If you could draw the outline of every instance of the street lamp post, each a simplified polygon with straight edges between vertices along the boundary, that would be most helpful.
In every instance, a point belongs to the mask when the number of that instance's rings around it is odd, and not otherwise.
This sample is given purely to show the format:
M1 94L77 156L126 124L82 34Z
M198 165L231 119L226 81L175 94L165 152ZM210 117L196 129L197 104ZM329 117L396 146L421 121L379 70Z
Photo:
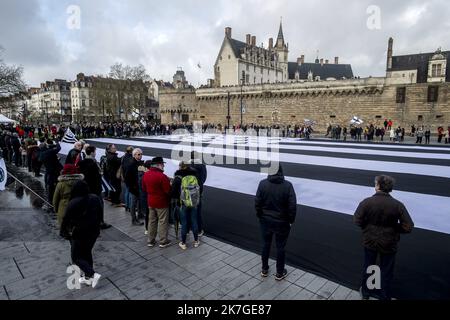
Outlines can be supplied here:
M243 88L245 81L245 71L242 71L241 89L240 110L240 127L242 130L243 122Z
M230 114L230 92L228 92L228 98L227 105L228 109L227 116L227 130L231 129L230 128L230 117L231 119Z

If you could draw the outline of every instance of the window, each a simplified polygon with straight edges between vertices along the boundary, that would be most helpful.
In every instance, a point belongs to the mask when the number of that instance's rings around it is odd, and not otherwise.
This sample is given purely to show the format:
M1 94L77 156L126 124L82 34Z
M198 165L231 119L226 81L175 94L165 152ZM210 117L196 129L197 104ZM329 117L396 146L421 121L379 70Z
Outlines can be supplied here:
M263 119L261 118L265 118L262 116L258 116L258 118Z
M438 115L437 114L436 119L442 119L443 117L443 115Z
M253 83L256 84L256 77L254 77L254 79Z
M246 71L249 71L249 65L247 63L246 67Z
M406 99L406 88L404 87L399 87L397 88L396 103L405 103Z
M261 74L263 74L263 68L261 66Z
M230 60L231 59L231 55L228 55L228 59Z
M200 116L201 119L205 119L205 116Z
M292 115L291 118L296 118L296 116L294 115Z
M246 76L246 83L248 84L250 79L248 73Z
M382 119L382 116L377 115L375 118L378 119Z
M442 73L442 65L440 64L432 64L432 77L441 77Z
M182 122L189 122L189 115L187 114L182 114Z
M336 116L334 115L330 115L331 120L332 119L336 118Z
M421 115L418 116L418 121L423 121L423 116Z
M428 89L428 102L431 103L437 102L438 100L439 87L437 86L429 86Z

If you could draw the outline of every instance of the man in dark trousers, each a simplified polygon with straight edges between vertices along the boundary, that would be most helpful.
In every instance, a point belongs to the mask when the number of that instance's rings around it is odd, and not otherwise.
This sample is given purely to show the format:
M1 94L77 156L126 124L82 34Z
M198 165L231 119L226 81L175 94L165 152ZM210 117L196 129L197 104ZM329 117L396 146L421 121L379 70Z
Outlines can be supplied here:
M106 158L106 164L108 180L115 190L110 192L110 196L112 204L117 207L121 207L121 201L120 197L121 191L121 179L118 175L118 171L121 165L121 158L118 157L117 149L115 145L109 145L107 149Z
M272 241L274 234L277 248L277 262L276 266L277 270L275 277L276 280L281 281L287 277L287 271L285 268L285 249L290 231L292 225L295 221L297 209L297 198L292 184L285 180L281 166L279 166L278 172L273 175L269 175L267 179L262 181L259 185L255 200L255 205L256 213L260 221L261 231L263 241L262 258L262 267L261 276L266 278L269 274L269 258Z
M49 203L53 203L53 196L55 191L59 176L63 167L59 160L58 155L61 149L61 147L59 143L54 144L52 140L48 139L44 146L40 152L40 158L42 162L45 167L45 184L47 189L48 195Z
M88 146L86 149L86 157L78 163L80 171L84 176L84 181L88 184L90 193L97 195L102 200L102 184L101 177L100 168L96 160L96 146ZM102 221L100 225L101 229L107 229L112 226L104 222L103 211L102 212ZM103 199L102 202L103 205Z
M400 239L400 234L411 233L414 226L413 222L407 210L403 204L390 195L393 189L395 181L391 177L382 175L375 178L375 186L376 194L360 203L354 215L354 223L363 229L363 243L365 250L365 256L362 285L360 292L363 299L366 300L371 296L384 300L389 300L392 298L391 293L391 284L393 276L397 245ZM375 266L379 255L380 259L381 283L381 288L370 290L367 285L368 280L371 275L368 271L369 266Z
M141 149L137 148L132 151L132 158L127 161L122 161L122 165L124 174L124 182L129 192L130 210L131 218L131 222L133 226L141 226L145 224L139 220L140 216L138 215L139 211L139 200L140 196L139 177L139 173L138 168L143 165L142 159L143 153Z
M197 154L194 150L191 154L191 161L192 163L191 168L196 171L196 175L200 188L200 200L199 204L197 208L197 217L199 236L203 236L204 232L202 214L202 205L203 197L204 185L207 179L207 170L206 166L200 158L201 157L197 157Z

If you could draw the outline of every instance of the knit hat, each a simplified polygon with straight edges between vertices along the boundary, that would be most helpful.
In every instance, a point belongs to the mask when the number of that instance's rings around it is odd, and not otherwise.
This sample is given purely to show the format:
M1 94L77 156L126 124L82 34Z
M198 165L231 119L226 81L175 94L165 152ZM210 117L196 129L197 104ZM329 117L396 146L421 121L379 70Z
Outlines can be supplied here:
M62 171L62 175L66 175L79 174L79 168L77 167L73 164L65 164Z

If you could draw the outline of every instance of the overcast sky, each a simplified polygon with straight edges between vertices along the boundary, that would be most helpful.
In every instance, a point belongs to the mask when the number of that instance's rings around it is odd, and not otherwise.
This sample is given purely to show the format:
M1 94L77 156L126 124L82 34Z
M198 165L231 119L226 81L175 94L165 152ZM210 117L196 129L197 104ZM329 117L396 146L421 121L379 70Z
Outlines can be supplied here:
M0 44L5 50L3 56L8 63L22 65L25 70L25 81L31 86L38 86L40 82L57 78L73 80L78 72L83 72L88 75L107 74L110 66L116 62L133 65L143 64L152 78L170 80L178 67L182 67L189 81L195 86L206 83L207 78L213 78L213 66L224 37L224 28L230 26L233 30L233 38L245 41L245 34L250 33L257 37L257 43L267 45L269 36L276 38L280 21L282 15L285 40L289 43L290 61L295 61L298 56L305 54L307 62L313 62L319 50L319 57L333 61L335 56L339 56L341 62L352 64L355 76L367 77L384 75L388 37L394 37L394 55L435 51L439 46L444 50L450 49L450 1L446 0L370 0L168 0L164 1L144 0L113 1L105 0L0 0ZM74 15L66 12L71 4L80 7L80 28L68 27L68 20L73 22ZM377 21L377 10L370 5L378 6L380 15Z

